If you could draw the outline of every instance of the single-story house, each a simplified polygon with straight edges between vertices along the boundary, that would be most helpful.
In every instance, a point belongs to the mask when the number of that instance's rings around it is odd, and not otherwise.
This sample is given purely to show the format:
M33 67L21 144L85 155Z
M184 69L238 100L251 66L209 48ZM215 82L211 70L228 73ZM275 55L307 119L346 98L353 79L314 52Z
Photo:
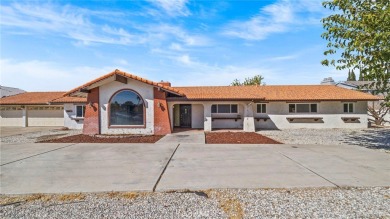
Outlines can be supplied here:
M362 92L346 89L332 85L285 85L243 86L202 86L174 87L168 82L155 82L118 70L117 70L91 81L48 101L45 106L56 106L63 107L63 125L70 128L83 128L84 134L170 134L175 127L203 129L207 131L230 128L239 129L250 132L260 129L329 128L364 128L368 127L367 116L367 102L380 100L375 96ZM11 96L7 106L17 107L28 115L30 105L12 100ZM0 100L1 107L6 107L5 101ZM2 116L1 121L9 119Z

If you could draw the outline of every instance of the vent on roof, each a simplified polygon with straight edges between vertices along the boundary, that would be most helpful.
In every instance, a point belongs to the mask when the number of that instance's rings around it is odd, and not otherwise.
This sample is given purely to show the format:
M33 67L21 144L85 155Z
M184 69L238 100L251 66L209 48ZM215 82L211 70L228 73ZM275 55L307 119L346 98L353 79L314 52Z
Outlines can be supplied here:
M161 80L162 81L157 83L160 85L171 87L171 83L169 81L165 81Z
M327 77L329 78L325 78L321 81L321 85L335 85L336 84L332 77Z

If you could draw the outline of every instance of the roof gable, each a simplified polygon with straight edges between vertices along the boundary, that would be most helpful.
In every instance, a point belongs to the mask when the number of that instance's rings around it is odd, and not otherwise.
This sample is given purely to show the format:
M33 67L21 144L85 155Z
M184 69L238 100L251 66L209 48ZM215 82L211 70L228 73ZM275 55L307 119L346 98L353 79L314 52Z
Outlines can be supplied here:
M147 79L131 74L116 69L116 70L108 74L102 76L96 79L86 83L64 94L64 96L70 96L85 97L86 95L80 90L84 89L88 89L87 90L97 87L101 86L103 84L108 83L113 81L112 79L117 75L132 79L161 89L166 91L180 96L184 96L185 95L178 90L174 88L167 86L162 85L153 81Z

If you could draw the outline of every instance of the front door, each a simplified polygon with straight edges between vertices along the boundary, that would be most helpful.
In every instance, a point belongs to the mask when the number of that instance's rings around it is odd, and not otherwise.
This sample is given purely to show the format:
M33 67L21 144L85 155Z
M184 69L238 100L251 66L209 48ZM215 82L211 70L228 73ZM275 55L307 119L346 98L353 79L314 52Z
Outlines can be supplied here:
M187 105L180 105L180 127L192 128L191 127L191 105L189 104L185 104Z

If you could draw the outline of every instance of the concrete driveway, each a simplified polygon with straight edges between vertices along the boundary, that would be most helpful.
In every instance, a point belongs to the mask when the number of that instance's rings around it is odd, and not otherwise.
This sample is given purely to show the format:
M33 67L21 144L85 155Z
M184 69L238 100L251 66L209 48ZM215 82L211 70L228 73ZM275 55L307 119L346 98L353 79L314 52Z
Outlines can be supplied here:
M185 189L193 190L215 188L279 188L302 187L373 186L390 186L390 154L355 146L286 145L226 145L182 144L165 144L25 144L1 145L1 183L0 188L2 194L40 193L80 192L119 191L159 191Z
M61 127L0 127L0 137L5 137L17 135L21 135L21 134L37 132L53 130L63 128Z
M155 185L163 170L177 145L155 144L23 144L21 145L1 145L1 183L0 188L2 194L41 193L84 192L115 191L151 191Z
M324 187L363 186L390 186L390 154L355 146L294 145L205 145L181 144L167 168L157 188L161 191L166 190L189 189L195 190L213 188L281 188L304 187Z

